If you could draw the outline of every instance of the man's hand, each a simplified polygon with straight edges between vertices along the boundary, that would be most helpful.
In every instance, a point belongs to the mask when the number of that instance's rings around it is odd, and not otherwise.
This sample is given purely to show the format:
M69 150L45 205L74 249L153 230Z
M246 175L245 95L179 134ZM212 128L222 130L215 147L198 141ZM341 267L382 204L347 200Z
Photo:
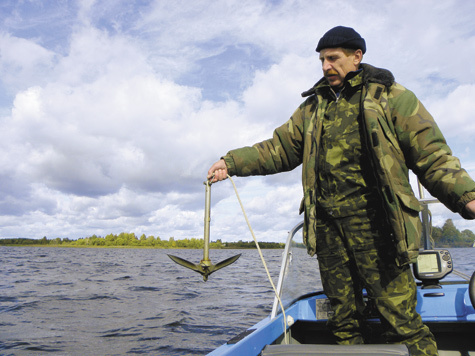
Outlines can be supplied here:
M208 172L208 177L207 175L208 180L212 178L213 178L211 182L213 183L219 181L225 180L227 178L228 172L225 162L223 158L212 165ZM214 173L214 178L213 176ZM475 214L475 209L474 212Z
M475 200L473 200L465 205L465 209L468 214L471 218L475 219Z

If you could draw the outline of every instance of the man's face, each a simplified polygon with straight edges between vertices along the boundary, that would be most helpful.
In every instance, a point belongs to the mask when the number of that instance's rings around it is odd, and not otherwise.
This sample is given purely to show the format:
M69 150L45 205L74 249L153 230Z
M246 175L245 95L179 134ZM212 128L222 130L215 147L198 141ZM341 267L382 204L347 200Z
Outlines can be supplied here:
M362 51L358 49L353 53L348 55L342 48L327 48L320 51L320 58L322 65L323 74L331 86L337 88L342 86L344 79L349 72L357 70L362 59Z

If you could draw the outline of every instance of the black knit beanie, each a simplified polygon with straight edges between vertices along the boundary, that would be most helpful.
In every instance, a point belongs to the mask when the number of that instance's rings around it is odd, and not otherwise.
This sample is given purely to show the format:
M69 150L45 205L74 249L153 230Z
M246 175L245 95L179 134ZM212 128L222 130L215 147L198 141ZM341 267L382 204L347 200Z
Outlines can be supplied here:
M319 40L318 45L315 51L319 52L323 49L328 48L336 48L340 47L342 48L357 49L361 49L364 55L366 51L366 47L365 40L352 28L341 26L337 26L326 32L323 37Z

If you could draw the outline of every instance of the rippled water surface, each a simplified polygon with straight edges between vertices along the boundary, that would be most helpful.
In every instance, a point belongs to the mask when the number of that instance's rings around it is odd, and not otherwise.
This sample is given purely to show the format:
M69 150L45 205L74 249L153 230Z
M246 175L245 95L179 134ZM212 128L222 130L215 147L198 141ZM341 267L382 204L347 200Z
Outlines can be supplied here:
M162 355L204 355L269 314L272 306L273 293L256 250L211 250L211 261L215 263L239 253L244 254L236 263L211 275L205 284L200 275L173 263L165 254L170 253L196 263L202 258L202 252L198 250L100 249L9 247L0 247L0 355L116 355L139 354ZM452 249L456 270L472 275L475 262L474 249ZM282 250L263 250L275 283L279 272ZM308 259L311 270L316 264L315 259Z
M201 250L100 249L10 247L0 247L1 260L0 279L0 355L56 354L61 355L115 355L138 354L165 355L201 355L207 353L270 313L273 296L256 250L211 250L211 261L215 263L239 253L244 254L236 263L211 275L206 283L199 274L177 265L168 258L167 252L197 263L203 258ZM275 277L278 273L282 250L265 250L264 254Z

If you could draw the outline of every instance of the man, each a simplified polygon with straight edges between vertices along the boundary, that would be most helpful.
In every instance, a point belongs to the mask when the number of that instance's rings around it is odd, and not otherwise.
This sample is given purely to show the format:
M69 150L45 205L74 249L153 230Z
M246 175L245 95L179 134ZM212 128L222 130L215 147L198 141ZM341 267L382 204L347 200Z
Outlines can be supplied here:
M416 285L409 266L417 257L421 237L420 206L409 183L408 170L412 170L429 192L452 210L469 219L475 218L475 183L452 154L434 120L413 93L394 81L394 77L389 71L361 63L366 47L364 39L352 28L338 26L328 31L320 40L316 50L320 55L324 77L302 95L307 98L285 124L275 130L272 138L252 146L231 151L209 169L208 178L217 181L226 179L227 175L247 176L271 174L291 170L302 163L303 198L301 208L304 213L304 241L310 255L317 254L324 291L329 298L334 313L328 323L339 344L364 343L362 288L366 289L370 298L378 309L386 342L405 343L413 355L437 355L436 341L416 311Z

